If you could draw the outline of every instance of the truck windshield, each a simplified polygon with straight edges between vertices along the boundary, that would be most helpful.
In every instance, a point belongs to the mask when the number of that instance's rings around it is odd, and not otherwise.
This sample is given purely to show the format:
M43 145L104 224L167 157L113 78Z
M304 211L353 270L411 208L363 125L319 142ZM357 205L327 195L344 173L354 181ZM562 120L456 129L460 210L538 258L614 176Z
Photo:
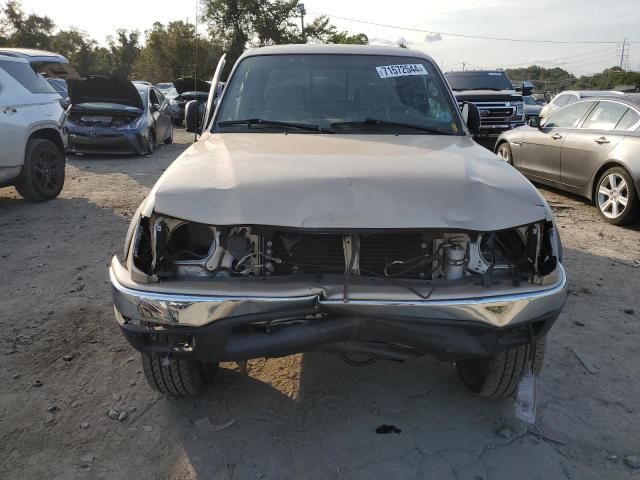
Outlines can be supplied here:
M464 134L454 102L436 67L423 58L395 56L326 54L293 54L246 57L236 68L228 84L213 127L217 131L233 132L242 131L269 132L289 130L293 133L317 133L322 132L341 133L452 134Z
M451 87L454 91L473 90L513 90L514 88L512 84L504 72L448 72L446 77Z

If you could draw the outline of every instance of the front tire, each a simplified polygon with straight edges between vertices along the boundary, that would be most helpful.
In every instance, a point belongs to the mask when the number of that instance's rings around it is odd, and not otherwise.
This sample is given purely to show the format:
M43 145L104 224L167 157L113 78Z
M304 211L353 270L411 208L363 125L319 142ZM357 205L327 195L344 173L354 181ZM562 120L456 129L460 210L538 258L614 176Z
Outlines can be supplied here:
M508 163L512 165L513 165L513 158L511 149L508 143L504 142L504 143L500 144L496 152L496 155L503 160Z
M174 132L173 127L173 123L171 123L169 135L164 141L165 144L172 144L173 142L173 138Z
M609 223L616 225L624 225L629 223L637 218L640 207L640 201L632 179L625 169L618 167L607 169L599 179L595 191L595 204L601 216Z
M148 383L154 390L171 397L194 397L202 394L213 381L218 363L209 365L194 361L182 360L144 353L141 354L143 370Z
M57 197L64 186L65 174L65 158L63 153L56 144L49 140L43 139L30 139L27 144L24 167L20 178L14 187L24 199L34 202L41 202L51 200Z
M528 365L530 357L530 345L529 344L497 353L484 359L464 360L456 362L456 368L463 383L473 392L484 398L509 398L516 392L517 386ZM533 368L535 373L540 373L544 358L546 337L541 337L534 342L534 351Z
M149 136L146 155L151 155L155 151L156 143L156 139L155 132L151 131L149 134Z

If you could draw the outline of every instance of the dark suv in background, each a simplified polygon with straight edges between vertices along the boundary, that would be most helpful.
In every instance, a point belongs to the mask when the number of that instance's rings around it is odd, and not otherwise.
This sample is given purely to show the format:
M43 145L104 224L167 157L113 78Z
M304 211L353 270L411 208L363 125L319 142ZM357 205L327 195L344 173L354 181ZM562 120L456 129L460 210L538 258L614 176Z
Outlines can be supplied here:
M521 126L525 124L525 112L523 95L530 95L530 87L523 87L522 93L516 92L513 84L504 71L498 70L482 71L475 70L469 71L447 72L446 77L459 104L466 102L474 103L480 111L481 123L479 133L475 135L475 141L488 148L493 149L497 138L502 132Z

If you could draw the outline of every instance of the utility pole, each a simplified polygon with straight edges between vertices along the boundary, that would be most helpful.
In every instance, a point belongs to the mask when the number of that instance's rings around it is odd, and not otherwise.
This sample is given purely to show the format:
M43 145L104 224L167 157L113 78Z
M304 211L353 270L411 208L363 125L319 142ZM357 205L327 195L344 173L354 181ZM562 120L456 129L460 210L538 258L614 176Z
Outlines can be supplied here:
M465 71L466 66L466 62L463 61L462 64L462 71Z
M306 13L306 11L305 7L303 3L299 3L298 6L297 5L301 18L301 27L302 37L305 44L306 42L305 33L304 20L304 16Z
M630 46L626 42L627 38L624 38L621 50L620 61L620 62L619 66L622 70L625 65L628 58L628 50Z

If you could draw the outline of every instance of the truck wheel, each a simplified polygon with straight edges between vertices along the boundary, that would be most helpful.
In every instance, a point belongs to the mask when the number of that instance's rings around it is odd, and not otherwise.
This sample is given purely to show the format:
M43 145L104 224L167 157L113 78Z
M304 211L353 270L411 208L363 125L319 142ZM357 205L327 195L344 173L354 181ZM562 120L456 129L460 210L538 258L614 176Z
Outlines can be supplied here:
M530 344L522 346L501 352L484 359L464 360L456 362L456 368L463 383L472 391L482 397L491 398L507 398L512 396L516 391L517 386L526 369L530 355ZM535 343L533 368L536 373L540 372L543 363L546 337L541 337Z
M144 374L150 386L155 390L165 395L173 397L190 397L202 394L208 385L212 383L218 364L205 364L195 361L181 360L143 353L141 356Z
M30 139L27 144L24 167L20 178L15 186L20 195L27 200L35 202L41 202L56 198L63 188L65 177L65 159L63 153L53 142L45 139Z

